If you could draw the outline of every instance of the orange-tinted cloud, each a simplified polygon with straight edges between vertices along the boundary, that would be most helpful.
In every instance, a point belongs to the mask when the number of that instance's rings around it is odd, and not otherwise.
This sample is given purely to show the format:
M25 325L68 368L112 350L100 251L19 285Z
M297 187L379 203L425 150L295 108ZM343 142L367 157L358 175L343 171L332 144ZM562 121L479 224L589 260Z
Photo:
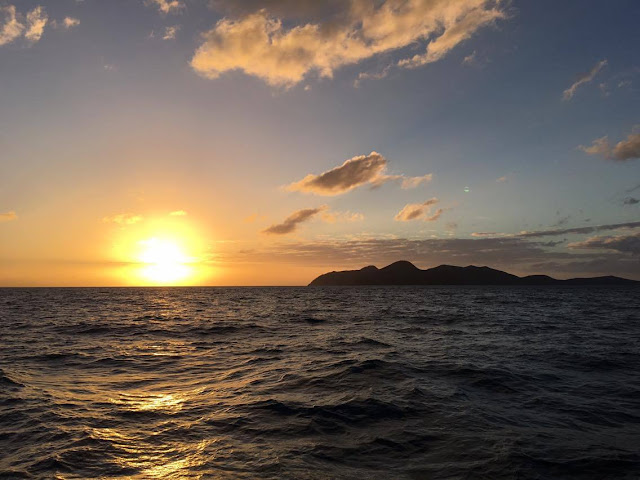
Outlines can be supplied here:
M395 216L395 221L409 221L413 220L434 221L438 219L443 212L443 209L438 209L433 215L429 215L432 206L438 203L438 198L433 198L422 203L405 205L401 211Z
M383 156L374 151L367 155L360 155L347 160L342 164L318 175L310 174L299 181L289 185L285 188L290 191L297 191L326 196L333 196L342 194L359 187L368 184L373 187L378 187L385 183L392 181L400 181L403 189L414 188L433 179L431 174L418 177L407 177L403 175L386 175L387 161Z
M143 216L135 214L129 213L120 213L122 214L117 214L110 216L104 217L103 220L104 223L113 223L121 225L131 225L139 222L143 220Z
M319 213L326 210L328 206L322 206L315 208L307 208L296 211L287 217L282 223L273 225L262 231L266 234L283 235L294 232L297 229L298 225L309 220Z
M640 158L640 133L636 133L640 128L640 126L635 126L633 132L629 134L626 140L622 140L612 147L610 144L607 136L602 137L594 140L590 146L579 146L578 148L590 155L600 155L607 159L619 161L625 161Z
M4 213L0 213L0 223L5 222L7 222L15 220L19 217L18 216L14 211Z
M330 17L292 25L270 14L268 2L263 9L245 14L236 19L223 18L210 30L203 35L203 42L192 57L191 65L195 71L207 78L217 78L224 72L239 70L262 79L271 85L288 87L300 82L312 71L323 77L332 77L335 70L345 65L354 64L381 53L400 49L419 42L427 43L426 52L401 61L397 64L404 67L414 67L439 60L457 45L471 36L480 28L505 16L497 0L449 0L445 1L419 0L402 1L398 0L345 0L342 4L343 11Z
M148 4L149 3L155 4L160 11L165 14L170 13L174 13L179 11L186 6L184 4L181 0L149 0Z

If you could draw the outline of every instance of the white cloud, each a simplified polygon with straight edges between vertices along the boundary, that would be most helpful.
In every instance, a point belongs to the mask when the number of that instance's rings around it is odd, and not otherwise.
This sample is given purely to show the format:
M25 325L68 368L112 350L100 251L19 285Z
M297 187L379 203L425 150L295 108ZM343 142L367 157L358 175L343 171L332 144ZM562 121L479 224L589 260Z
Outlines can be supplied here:
M577 89L583 84L590 83L603 67L605 67L608 63L606 59L604 59L593 66L591 70L583 74L568 88L563 92L563 100L570 100L574 95Z
M426 52L398 62L401 67L415 67L439 60L456 46L471 36L480 28L505 17L498 0L389 0L380 2L376 0L346 0L342 4L345 11L329 20L321 20L292 24L270 14L267 8L234 19L224 18L203 35L203 42L192 57L191 65L195 71L207 78L218 78L222 73L237 70L262 79L271 85L289 87L300 82L312 72L330 79L336 70L343 66L357 63L378 54L402 49L416 43L426 43Z

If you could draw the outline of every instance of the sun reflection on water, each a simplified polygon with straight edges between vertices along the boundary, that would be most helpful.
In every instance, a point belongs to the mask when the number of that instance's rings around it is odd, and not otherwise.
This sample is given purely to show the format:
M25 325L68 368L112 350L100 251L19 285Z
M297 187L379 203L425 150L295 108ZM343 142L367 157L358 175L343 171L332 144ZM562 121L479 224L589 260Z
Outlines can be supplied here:
M108 442L119 452L110 459L122 471L137 471L137 473L125 478L140 479L174 479L181 480L201 478L201 475L193 472L205 464L204 450L215 440L204 440L197 442L189 442L180 438L179 434L173 433L169 434L176 426L170 421L162 421L149 426L149 432L144 436L128 432L126 423L120 428L91 428L89 434L94 439ZM171 415L178 413L190 395L183 393L179 394L175 393L162 394L158 393L121 393L118 398L108 400L123 412L160 412Z

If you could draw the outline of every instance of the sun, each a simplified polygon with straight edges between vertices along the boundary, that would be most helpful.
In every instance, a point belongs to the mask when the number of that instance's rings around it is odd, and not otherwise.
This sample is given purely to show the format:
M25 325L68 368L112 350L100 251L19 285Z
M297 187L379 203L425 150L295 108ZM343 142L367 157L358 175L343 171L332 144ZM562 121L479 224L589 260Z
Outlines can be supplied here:
M151 282L157 284L164 284L179 283L190 277L193 272L192 259L185 253L183 248L180 244L173 240L153 237L149 239L139 241L140 251L138 256L138 260L142 265L140 273L142 277Z

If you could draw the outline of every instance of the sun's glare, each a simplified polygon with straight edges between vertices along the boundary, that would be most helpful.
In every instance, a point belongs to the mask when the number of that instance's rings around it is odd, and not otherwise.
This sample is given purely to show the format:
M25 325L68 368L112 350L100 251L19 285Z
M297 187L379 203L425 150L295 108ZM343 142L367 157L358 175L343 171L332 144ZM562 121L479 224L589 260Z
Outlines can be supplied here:
M193 267L189 264L193 261L186 254L181 246L174 241L160 238L151 238L139 242L141 249L138 259L143 265L141 272L142 276L153 283L163 284L180 282L188 278L193 273Z

